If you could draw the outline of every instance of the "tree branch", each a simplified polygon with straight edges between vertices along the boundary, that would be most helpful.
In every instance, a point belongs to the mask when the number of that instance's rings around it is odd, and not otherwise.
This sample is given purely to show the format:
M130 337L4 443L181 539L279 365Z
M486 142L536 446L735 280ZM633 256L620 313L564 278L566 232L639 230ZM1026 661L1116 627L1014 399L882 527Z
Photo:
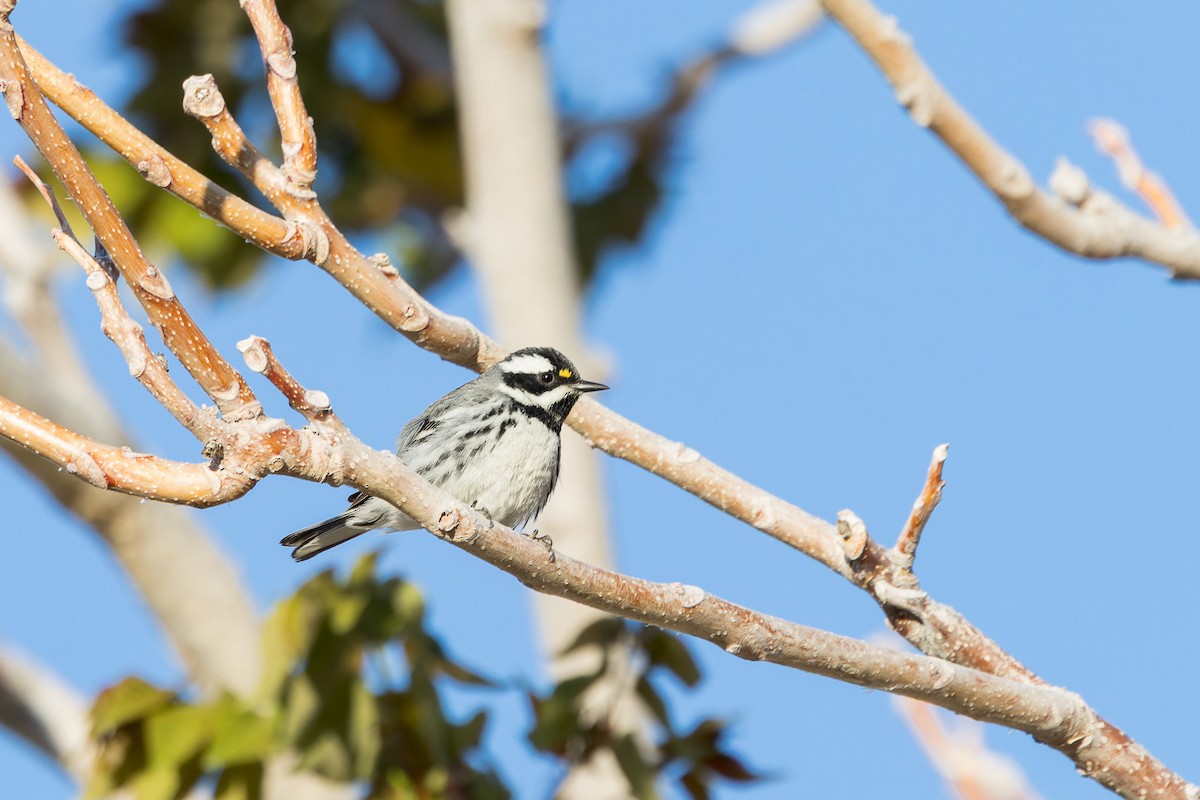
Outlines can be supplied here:
M1188 228L1167 228L1136 213L1106 194L1065 192L1059 181L1050 180L1059 197L1039 189L1023 164L999 145L953 98L924 63L894 17L885 16L867 0L821 0L824 10L855 39L892 85L898 99L919 126L927 128L945 144L1005 206L1011 215L1026 228L1069 252L1092 259L1108 259L1129 256L1138 257L1165 267L1175 279L1200 279L1200 234Z
M213 182L166 150L131 124L73 77L58 68L18 35L17 43L39 87L47 98L75 120L88 119L87 128L116 153L133 165L147 181L168 191L266 251L290 259L311 258L310 248L300 228L295 224L259 209Z
M84 782L90 774L95 753L91 743L87 706L83 699L45 667L6 648L0 647L0 724L57 763L78 783Z
M1128 132L1116 121L1109 119L1097 119L1088 124L1088 128L1099 150L1114 161L1123 185L1138 194L1165 228L1194 227L1166 183L1160 176L1146 168L1132 145Z
M109 197L90 172L77 149L57 122L33 80L17 47L14 33L5 12L0 18L0 83L9 111L52 167L105 249L111 256L167 345L226 416L233 418L252 416L258 407L255 397L236 370L223 358L179 303L166 279L157 268L148 262Z

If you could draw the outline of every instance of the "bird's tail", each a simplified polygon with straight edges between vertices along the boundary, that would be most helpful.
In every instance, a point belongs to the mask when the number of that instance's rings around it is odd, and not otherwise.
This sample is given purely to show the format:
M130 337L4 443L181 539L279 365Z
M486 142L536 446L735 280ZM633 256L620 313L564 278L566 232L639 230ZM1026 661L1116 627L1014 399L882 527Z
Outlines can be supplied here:
M281 545L294 548L292 554L293 559L298 562L311 558L335 546L367 532L369 528L354 526L348 522L349 511L288 535L280 541Z

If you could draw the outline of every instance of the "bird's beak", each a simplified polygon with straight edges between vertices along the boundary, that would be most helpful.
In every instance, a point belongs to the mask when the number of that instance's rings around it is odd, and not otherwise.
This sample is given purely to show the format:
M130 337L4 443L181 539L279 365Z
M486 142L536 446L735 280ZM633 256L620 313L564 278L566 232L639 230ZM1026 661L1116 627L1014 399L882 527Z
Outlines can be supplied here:
M586 393L610 389L608 386L600 383L583 380L579 380L573 387L577 392Z

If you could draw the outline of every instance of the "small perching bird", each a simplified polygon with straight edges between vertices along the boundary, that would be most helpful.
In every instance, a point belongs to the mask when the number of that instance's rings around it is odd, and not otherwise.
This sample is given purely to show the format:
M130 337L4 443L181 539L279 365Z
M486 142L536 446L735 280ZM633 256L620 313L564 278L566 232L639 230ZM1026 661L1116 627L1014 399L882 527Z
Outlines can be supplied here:
M425 479L504 525L515 527L532 521L544 507L554 489L559 473L562 424L581 394L609 388L603 384L582 380L573 364L557 350L540 346L516 351L473 380L443 396L401 429L395 449L399 458ZM397 531L421 527L393 504L358 491L346 512L283 537L281 544L292 548L295 561L303 561L370 530Z

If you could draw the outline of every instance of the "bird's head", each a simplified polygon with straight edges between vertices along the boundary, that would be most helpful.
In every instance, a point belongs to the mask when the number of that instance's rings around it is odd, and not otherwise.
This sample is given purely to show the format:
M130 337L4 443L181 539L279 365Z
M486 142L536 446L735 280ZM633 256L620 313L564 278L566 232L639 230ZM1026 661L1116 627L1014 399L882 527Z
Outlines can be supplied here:
M546 414L556 425L560 425L582 394L607 389L606 385L582 379L572 362L557 350L545 347L532 347L515 351L490 369L498 379L498 389L513 399L521 407Z

